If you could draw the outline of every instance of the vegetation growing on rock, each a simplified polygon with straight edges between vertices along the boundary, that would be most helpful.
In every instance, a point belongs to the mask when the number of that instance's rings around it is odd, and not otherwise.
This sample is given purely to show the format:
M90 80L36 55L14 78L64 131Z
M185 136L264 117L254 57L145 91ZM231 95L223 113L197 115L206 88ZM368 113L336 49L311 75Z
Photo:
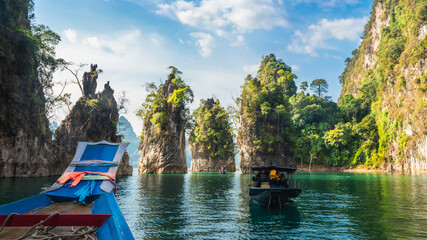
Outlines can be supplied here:
M233 138L233 134L229 117L227 112L220 104L219 100L210 99L201 100L200 106L192 113L194 124L189 137L189 144L192 155L192 162L191 167L192 171L201 171L206 170L213 171L217 171L222 167L227 167L227 171L234 171L235 169L234 165L235 145ZM200 161L197 164L196 161Z
M346 60L347 66L340 78L343 88L339 103L341 107L356 113L352 119L346 119L351 135L359 135L359 144L345 146L344 149L353 153L349 156L352 160L352 164L362 164L373 167L387 166L390 171L398 169L402 171L426 167L427 156L425 151L419 151L427 146L427 124L425 120L427 116L426 88L427 44L426 33L420 30L426 27L427 13L427 3L423 1L403 1L374 1L371 19L365 27L364 39L359 48L353 52L353 57ZM335 132L342 130L342 125L328 134L329 137L336 138Z
M51 168L54 161L49 151L48 147L51 142L51 133L48 127L48 121L46 117L45 99L39 71L44 63L42 42L38 35L32 32L30 21L33 6L31 1L25 0L7 0L1 2L0 6L0 177L46 176L53 173Z
M229 118L227 112L220 104L219 100L208 99L206 100L201 100L200 106L193 112L194 126L189 137L190 144L200 144L209 157L219 159L225 159L235 155L235 145L233 139L233 135Z
M286 64L280 59L276 59L273 53L264 57L262 61L256 77L254 79L250 74L246 77L245 82L242 86L242 91L241 96L238 100L240 104L240 125L238 133L238 144L240 151L239 157L241 169L244 173L248 171L249 166L258 165L294 165L293 159L295 134L294 127L291 120L290 111L289 98L296 93L297 89L294 80L296 76Z
M106 83L102 92L96 93L96 89L98 76L97 65L90 65L90 71L84 73L83 82L85 83L90 82L90 84L83 84L82 89L85 95L80 98L73 107L60 126L55 132L54 147L57 151L58 164L60 167L58 173L61 173L70 162L66 160L71 160L75 152L78 141L83 141L96 142L105 140L111 142L121 142L122 140L117 131L117 124L119 117L118 107L114 95L114 90L110 87L109 82ZM118 171L118 175L132 175L132 166L129 165L129 155L125 152Z
M182 110L184 114L183 119L187 118L189 114L187 104L192 102L194 97L193 93L190 87L182 80L180 76L182 73L177 68L170 66L171 71L165 83L161 83L158 87L155 83L149 83L146 88L148 93L145 103L143 103L137 114L140 118L144 120L144 125L153 125L156 129L155 133L158 134L167 130L168 126L168 119L171 119L172 108L177 109L177 113L181 114ZM185 124L181 126L185 127Z
M290 98L292 121L295 127L297 135L296 141L295 156L296 160L300 160L301 162L314 163L325 165L342 165L343 163L335 159L331 159L331 153L335 150L328 148L324 139L324 135L326 131L333 129L336 124L342 122L342 118L341 113L336 103L327 98L326 99L315 95L311 95L302 91Z
M187 172L187 167L185 153L185 133L189 111L187 105L193 101L193 93L191 89L180 77L182 73L176 68L172 66L168 68L172 70L165 82L158 86L153 83L147 85L148 95L137 115L142 118L144 122L140 145L141 153L141 158L139 168L139 173L183 173Z

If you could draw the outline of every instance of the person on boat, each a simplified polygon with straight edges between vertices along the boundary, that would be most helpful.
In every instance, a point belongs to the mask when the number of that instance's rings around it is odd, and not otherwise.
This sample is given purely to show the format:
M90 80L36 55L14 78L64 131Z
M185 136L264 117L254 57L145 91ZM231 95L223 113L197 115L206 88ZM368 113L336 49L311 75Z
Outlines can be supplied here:
M270 182L272 186L277 186L279 185L280 177L278 174L277 170L273 169L270 171L269 178Z
M281 186L285 187L283 188L288 188L288 180L283 173L280 175L280 182Z
M260 187L260 172L258 171L256 175L256 177L255 175L252 179L253 183L253 187Z
M264 170L260 175L260 182L268 182L268 175L266 170Z

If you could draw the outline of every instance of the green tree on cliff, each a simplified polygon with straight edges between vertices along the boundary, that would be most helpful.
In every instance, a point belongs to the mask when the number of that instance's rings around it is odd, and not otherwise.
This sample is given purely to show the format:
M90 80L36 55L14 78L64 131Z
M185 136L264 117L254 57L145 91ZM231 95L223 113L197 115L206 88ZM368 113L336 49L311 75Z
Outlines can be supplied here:
M219 100L208 99L206 100L201 100L200 106L192 113L194 125L189 137L189 141L193 144L200 144L202 149L214 159L227 159L231 156L234 157L235 153L235 144L233 140L233 134L228 113L220 104Z
M178 114L184 113L184 119L188 118L189 112L187 105L193 101L194 96L190 87L181 79L180 75L182 74L177 68L171 66L168 68L172 71L165 82L158 85L154 83L149 83L146 88L148 93L146 97L145 103L143 103L141 108L138 110L137 115L144 121L144 125L150 123L154 125L157 133L167 130L168 120L173 117L181 120L181 116L170 116L173 108L179 109L183 111L174 111Z
M240 115L244 122L239 125L253 125L256 130L256 134L251 137L253 141L251 143L258 152L266 154L286 154L288 157L293 155L294 138L295 134L293 126L290 117L289 97L296 93L296 86L294 80L296 76L286 64L280 59L277 60L273 53L264 57L258 70L258 74L254 79L250 74L246 77L245 82L242 86L241 98L237 100L240 102ZM240 127L238 136L241 140L245 130Z

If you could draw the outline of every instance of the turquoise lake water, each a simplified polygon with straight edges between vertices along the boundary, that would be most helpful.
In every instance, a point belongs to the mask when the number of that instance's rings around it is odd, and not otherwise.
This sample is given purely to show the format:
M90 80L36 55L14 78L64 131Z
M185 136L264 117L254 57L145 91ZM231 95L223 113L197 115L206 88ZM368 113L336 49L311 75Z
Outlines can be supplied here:
M294 203L287 204L282 210L267 210L248 198L248 175L237 173L222 175L215 173L193 173L178 175L137 175L118 179L117 199L124 215L136 239L398 239L427 239L427 174L413 175L370 173L347 173L301 172L298 176L303 192ZM18 179L0 179L0 205L39 193L40 189L50 185L56 178L46 177L44 178Z

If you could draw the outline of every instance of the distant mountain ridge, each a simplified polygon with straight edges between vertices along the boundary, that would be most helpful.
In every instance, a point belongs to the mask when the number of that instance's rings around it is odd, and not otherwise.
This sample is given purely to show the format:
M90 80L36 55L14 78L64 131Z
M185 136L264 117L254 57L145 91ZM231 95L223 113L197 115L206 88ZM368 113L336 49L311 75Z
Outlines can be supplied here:
M126 148L130 158L129 162L133 167L137 167L139 162L139 156L140 158L139 150L138 148L140 139L139 138L135 133L131 124L124 116L120 116L118 121L117 128L118 134L122 136L123 143L124 142L128 142L131 144Z

